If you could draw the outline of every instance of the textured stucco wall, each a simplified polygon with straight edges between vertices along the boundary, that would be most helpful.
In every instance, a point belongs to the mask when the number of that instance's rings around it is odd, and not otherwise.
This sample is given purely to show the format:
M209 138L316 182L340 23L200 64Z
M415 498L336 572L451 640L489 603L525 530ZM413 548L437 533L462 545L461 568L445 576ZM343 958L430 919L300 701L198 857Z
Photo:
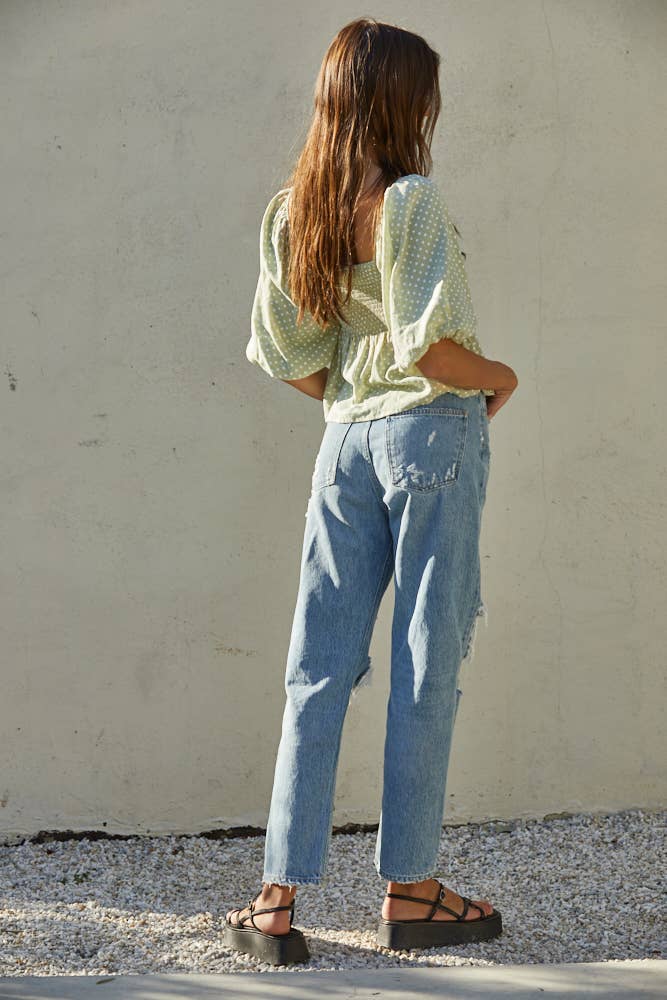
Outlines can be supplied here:
M492 459L482 545L483 589L490 620L479 628L473 664L466 665L449 778L446 820L531 816L562 810L607 810L664 804L665 537L664 512L665 231L667 6L661 2L491 0L374 5L307 3L5 1L0 34L0 102L3 124L1 225L2 281L2 654L0 831L4 837L43 830L192 831L241 824L265 826L283 706L283 681L312 463L323 431L321 405L255 370L244 358L263 207L284 176L303 137L317 68L328 41L345 22L364 11L420 32L442 53L443 110L434 148L435 172L462 232L484 353L513 365L521 383L515 398L491 424ZM378 821L393 598L389 588L373 637L374 686L363 689L346 718L333 822Z

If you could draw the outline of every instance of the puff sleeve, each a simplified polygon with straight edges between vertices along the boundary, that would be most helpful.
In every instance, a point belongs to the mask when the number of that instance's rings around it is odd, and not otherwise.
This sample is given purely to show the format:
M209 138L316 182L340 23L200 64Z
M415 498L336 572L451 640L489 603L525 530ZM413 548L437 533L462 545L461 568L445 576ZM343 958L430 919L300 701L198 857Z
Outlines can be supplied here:
M443 338L449 338L478 354L482 353L476 338L476 320L458 240L440 189L433 179L416 173L399 179L387 189L383 212L383 230L380 260L381 266L383 308L397 366L403 370L410 369L431 344Z
M247 360L260 367L273 378L292 380L303 378L326 367L330 367L336 346L337 334L335 326L325 332L306 311L300 324L296 322L298 308L287 292L287 256L289 248L287 226L287 196L290 189L285 187L274 195L265 210L260 227L260 260L259 275L251 311L251 335L245 350Z

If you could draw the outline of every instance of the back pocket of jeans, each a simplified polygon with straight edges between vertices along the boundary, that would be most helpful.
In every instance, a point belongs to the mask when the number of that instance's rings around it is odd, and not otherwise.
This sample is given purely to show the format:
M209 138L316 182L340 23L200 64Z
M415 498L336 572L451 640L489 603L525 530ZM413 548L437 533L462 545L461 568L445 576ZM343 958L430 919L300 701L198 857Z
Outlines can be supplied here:
M409 491L424 492L454 484L458 480L466 442L468 415L466 409L455 407L416 407L404 412L390 415L386 419L386 438L388 458L393 484Z
M340 453L346 435L352 423L327 422L315 463L312 475L311 488L313 492L335 483Z

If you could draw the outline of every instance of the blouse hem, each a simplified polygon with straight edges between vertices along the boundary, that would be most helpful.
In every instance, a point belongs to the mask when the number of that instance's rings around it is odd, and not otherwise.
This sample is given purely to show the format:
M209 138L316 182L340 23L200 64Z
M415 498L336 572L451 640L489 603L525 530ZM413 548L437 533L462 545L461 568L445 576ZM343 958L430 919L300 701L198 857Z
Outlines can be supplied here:
M449 393L462 397L470 397L484 391L480 389L467 389L463 390L441 383L434 385L430 383L432 387L430 391L416 398L413 393L406 393L400 390L388 390L389 397L379 404L376 398L374 403L362 404L353 404L345 413L345 407L340 415L333 415L342 408L336 402L328 406L323 399L325 422L344 423L362 422L403 412L421 405L426 405L442 394ZM398 397L405 396L410 401L401 407Z

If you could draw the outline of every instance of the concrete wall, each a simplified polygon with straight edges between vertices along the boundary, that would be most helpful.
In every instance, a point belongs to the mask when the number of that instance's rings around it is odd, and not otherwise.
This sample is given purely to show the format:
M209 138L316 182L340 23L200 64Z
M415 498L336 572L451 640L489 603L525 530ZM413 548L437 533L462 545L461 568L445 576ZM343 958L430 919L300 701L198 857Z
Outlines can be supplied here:
M284 697L283 680L311 470L323 428L322 405L267 377L244 359L257 265L259 219L268 198L281 184L305 133L315 75L329 40L343 24L363 11L422 33L442 54L443 111L434 148L435 171L462 231L484 352L515 367L521 388L491 425L492 461L482 545L483 591L490 617L478 632L474 662L466 666L449 779L447 821L659 806L665 802L665 299L665 45L667 6L656 2L492 0L405 4L257 3L5 0L0 10L2 145L2 542L0 830L5 837L52 829L159 832L266 823ZM390 587L373 637L374 685L361 691L346 719L333 822L377 822L389 667Z

